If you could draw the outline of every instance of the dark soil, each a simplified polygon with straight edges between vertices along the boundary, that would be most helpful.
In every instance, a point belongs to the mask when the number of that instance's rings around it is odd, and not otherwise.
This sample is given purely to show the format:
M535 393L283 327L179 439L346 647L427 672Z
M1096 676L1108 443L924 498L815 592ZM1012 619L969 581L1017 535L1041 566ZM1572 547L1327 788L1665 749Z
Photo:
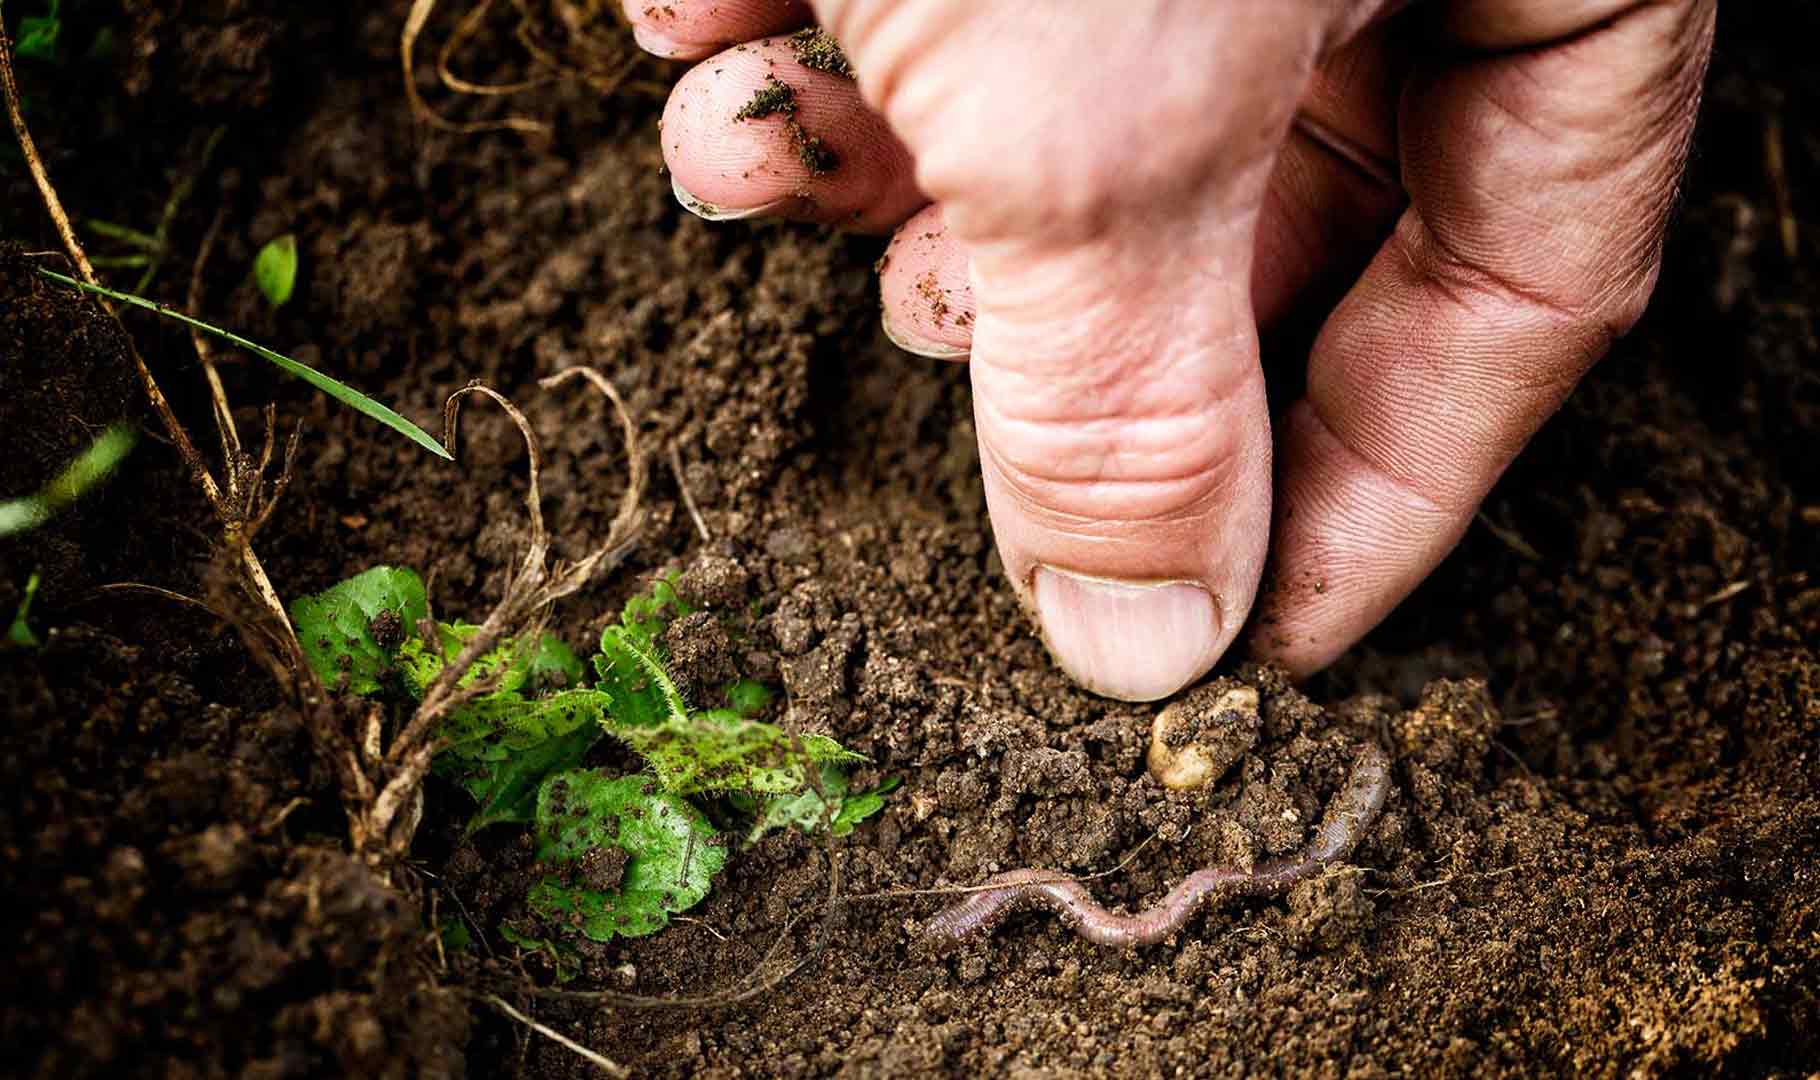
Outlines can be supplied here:
M1820 349L1814 317L1820 236L1820 79L1808 55L1820 18L1770 5L1727 4L1698 154L1654 311L1583 386L1491 496L1484 519L1429 584L1338 668L1302 688L1237 660L1219 675L1259 691L1259 722L1211 789L1167 794L1145 775L1153 709L1093 699L1055 671L1006 588L987 531L964 371L894 352L875 328L871 241L800 229L713 227L676 208L652 130L669 71L652 66L606 98L575 82L512 98L453 98L421 62L420 85L444 113L473 120L524 112L554 121L553 140L435 133L413 122L397 80L402 4L298 14L273 0L72 6L70 39L114 25L115 58L22 67L39 142L73 215L147 227L215 124L230 133L173 226L173 257L150 291L181 304L193 253L217 208L225 223L206 279L209 314L369 389L426 424L449 391L480 377L523 404L546 447L545 512L564 556L604 536L627 471L617 434L588 395L539 392L535 379L577 362L598 365L627 396L655 465L650 524L630 563L556 611L553 628L579 647L659 570L684 570L684 591L721 617L671 627L684 679L710 687L733 671L784 688L791 720L871 756L855 783L902 777L885 810L840 843L841 891L850 895L963 885L1027 864L1086 874L1103 902L1142 907L1196 866L1263 860L1301 847L1363 737L1393 750L1396 790L1349 869L1196 919L1174 943L1125 955L1098 950L1034 913L952 957L913 954L913 930L945 897L872 897L841 906L814 953L829 877L820 843L786 830L732 855L708 900L660 935L587 950L571 988L691 995L736 988L777 940L809 966L741 1007L658 1011L520 998L540 1019L646 1075L1057 1075L1499 1073L1811 1075L1820 1044ZM149 434L107 490L41 534L0 545L0 621L34 567L47 579L34 616L45 650L0 653L0 872L20 913L1 973L0 1038L21 1075L585 1075L583 1061L460 994L520 967L500 930L520 916L530 853L505 829L461 843L462 795L433 785L413 864L385 882L346 853L335 789L298 716L227 626L196 610L94 586L128 580L220 599L204 509L142 404L120 335L89 307L31 277L13 252L0 257L0 496L31 490L109 420L138 419ZM307 427L298 476L260 547L280 591L295 597L381 561L432 572L438 613L478 620L523 542L521 445L500 413L471 410L459 466L447 465L248 358L225 372L248 431L266 400ZM186 333L129 315L132 336L198 434L209 415ZM284 231L299 235L304 269L291 305L273 314L245 279L258 246ZM0 225L27 252L58 246L14 157L5 158ZM505 4L472 47L501 82L524 74ZM1764 146L1779 128L1798 251L1785 252ZM445 919L471 930L469 951L436 947ZM686 484L713 539L702 539L680 493ZM453 31L453 9L431 21L427 42Z

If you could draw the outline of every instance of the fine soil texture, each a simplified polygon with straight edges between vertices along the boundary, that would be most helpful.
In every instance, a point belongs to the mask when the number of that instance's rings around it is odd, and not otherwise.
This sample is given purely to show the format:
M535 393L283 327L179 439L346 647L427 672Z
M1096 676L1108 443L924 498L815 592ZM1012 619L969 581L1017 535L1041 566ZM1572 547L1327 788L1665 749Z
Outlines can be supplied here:
M558 556L577 558L605 535L628 477L625 447L596 397L536 381L574 363L597 366L625 396L651 469L647 523L628 559L555 608L548 627L580 649L662 572L700 609L665 638L685 690L744 676L780 689L776 718L865 754L854 785L900 780L881 811L838 840L784 828L729 856L706 899L656 935L576 948L562 966L507 941L536 868L520 828L463 834L467 796L433 778L409 863L382 868L351 856L337 786L299 710L223 618L130 582L236 608L208 512L139 390L127 333L213 461L209 398L187 330L139 311L116 323L31 270L60 245L15 149L0 152L0 498L31 492L113 421L145 432L108 485L35 533L0 541L0 626L39 572L30 624L43 646L0 651L0 873L16 913L0 970L4 1071L41 1076L589 1076L597 1066L505 1014L488 995L642 1076L1665 1074L1811 1075L1820 1057L1820 240L1820 15L1799 5L1726 4L1696 152L1654 307L1504 477L1461 547L1385 625L1331 671L1300 686L1237 655L1214 673L1228 710L1198 719L1226 772L1201 790L1165 790L1145 769L1156 707L1109 703L1077 689L1052 665L1001 574L984 509L965 370L896 352L876 329L875 240L800 227L705 224L676 206L654 132L671 66L551 80L511 95L458 94L436 78L442 43L463 79L504 84L543 72L525 41L561 60L595 39L627 56L622 31L588 4L495 4L464 32L460 4L436 10L417 49L416 87L446 121L535 120L550 132L444 129L412 114L398 64L407 4L65 3L56 55L19 61L27 114L50 172L93 255L157 254L147 296L183 307L201 239L220 215L198 312L349 381L432 429L447 394L478 378L522 405L544 449L543 506ZM526 540L524 448L504 413L479 403L464 416L460 462L446 463L246 354L220 347L221 373L244 430L304 424L294 479L255 546L287 601L380 563L423 571L438 617L481 620ZM1287 892L1211 907L1164 943L1121 952L1088 944L1047 911L1025 911L955 950L918 948L917 931L963 887L1024 866L1081 876L1100 904L1136 912L1200 866L1261 864L1303 849L1366 739L1393 759L1386 808L1348 857ZM299 238L296 295L274 311L247 277L259 246L285 232ZM662 1007L538 994L549 989L744 1001ZM158 234L149 250L107 238L96 220ZM603 743L588 763L624 773L637 761ZM102 272L130 289L140 267Z

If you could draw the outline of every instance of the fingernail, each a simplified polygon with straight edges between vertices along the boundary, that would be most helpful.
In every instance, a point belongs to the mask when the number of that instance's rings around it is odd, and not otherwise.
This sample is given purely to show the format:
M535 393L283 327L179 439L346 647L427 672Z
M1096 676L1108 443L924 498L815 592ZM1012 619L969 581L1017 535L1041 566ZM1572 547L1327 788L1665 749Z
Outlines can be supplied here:
M641 23L634 22L632 30L635 41L640 48L656 56L663 58L685 58L692 50L664 34Z
M1031 579L1035 604L1050 652L1070 676L1085 687L1104 696L1129 701L1153 701L1174 693L1205 673L1218 658L1220 615L1211 593L1199 585L1185 582L1137 583L1094 578L1039 565Z
M748 219L774 211L788 204L788 199L778 200L751 208L726 208L705 201L689 193L673 176L672 181L673 193L678 202L688 211L706 220L718 222Z
M895 328L887 309L881 308L881 320L883 332L888 339L899 348L917 355L938 359L948 360L964 358L970 356L970 350L946 344L924 341L902 335Z

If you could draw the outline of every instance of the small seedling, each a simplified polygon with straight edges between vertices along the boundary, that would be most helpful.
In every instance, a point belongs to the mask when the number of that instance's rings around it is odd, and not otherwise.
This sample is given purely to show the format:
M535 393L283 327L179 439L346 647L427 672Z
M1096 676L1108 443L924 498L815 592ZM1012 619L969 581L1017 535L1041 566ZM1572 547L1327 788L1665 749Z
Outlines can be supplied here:
M754 823L744 839L748 847L771 831L794 826L807 834L819 831L826 825L833 836L840 837L850 834L858 823L882 810L885 796L899 785L900 779L891 778L870 791L850 792L850 777L839 766L825 765L820 773L821 791L810 788L791 794L773 796L760 802L747 795L735 795L730 800L734 806L752 816Z
M85 450L67 465L42 489L32 495L0 501L0 538L38 528L56 514L85 495L107 478L130 451L137 440L137 430L125 425L116 425L109 428Z
M528 908L560 932L576 931L596 941L653 933L702 899L725 858L725 842L690 796L729 793L733 807L754 817L748 840L785 826L843 834L880 809L892 784L852 794L842 764L863 759L824 736L798 736L760 719L774 694L756 681L738 680L724 688L725 707L692 711L669 673L661 636L669 621L692 610L665 578L627 602L619 621L605 628L591 666L596 682L584 686L585 665L553 635L502 642L473 663L457 684L463 699L438 729L434 770L465 788L478 804L466 831L498 824L531 824L541 860L551 871L527 895ZM430 623L421 580L410 570L379 566L291 607L310 666L327 685L404 704L416 702L469 645L481 628L463 623ZM650 772L616 778L581 766L597 740L610 735L640 754Z
M61 35L60 0L48 0L47 14L36 16L25 16L20 19L15 52L20 57L49 61L55 59L59 39Z
M131 250L125 253L98 255L92 258L92 265L99 268L141 269L141 273L131 291L142 294L147 290L161 269L172 248L170 237L179 212L225 136L227 129L224 124L211 129L196 161L174 184L165 202L157 226L150 232L91 217L84 222L85 228L106 239ZM96 37L95 48L104 47L110 39L105 29Z
M307 365L280 354L224 329L209 324L164 305L135 295L92 284L40 267L37 272L46 278L150 311L218 337L255 354L355 410L390 427L445 460L452 460L452 455L444 446L417 425L383 404Z
M31 605L40 586L40 575L35 570L29 577L25 585L22 597L9 626L4 643L5 647L33 650L41 648L42 643L30 627L28 621Z
M255 256L252 273L256 286L274 308L282 307L292 296L298 269L298 251L296 236L288 233L274 239L263 246Z

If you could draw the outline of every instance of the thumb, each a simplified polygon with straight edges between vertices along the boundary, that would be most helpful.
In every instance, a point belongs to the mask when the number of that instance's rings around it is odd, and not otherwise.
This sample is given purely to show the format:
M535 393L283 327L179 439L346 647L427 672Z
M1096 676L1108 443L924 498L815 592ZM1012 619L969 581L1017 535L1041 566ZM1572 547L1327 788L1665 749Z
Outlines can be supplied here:
M1139 701L1167 696L1207 672L1234 638L1256 598L1270 526L1270 431L1250 293L1254 232L1271 168L1336 12L1354 10L1352 0L1323 0L1288 6L1257 0L1213 7L1163 0L1073 6L1066 18L1021 0L939 1L816 0L816 11L852 57L862 92L915 157L917 186L938 204L901 228L881 271L888 326L901 345L942 356L970 350L977 431L989 509L1007 576L1037 618L1056 661L1090 690Z
M1271 433L1249 294L1250 231L1245 222L1213 222L1196 229L1128 227L1081 248L1007 260L987 251L972 260L976 313L972 349L972 380L982 468L993 527L1007 575L1036 616L1057 663L1085 687L1116 699L1151 700L1171 694L1205 674L1231 643L1253 604L1270 531Z

